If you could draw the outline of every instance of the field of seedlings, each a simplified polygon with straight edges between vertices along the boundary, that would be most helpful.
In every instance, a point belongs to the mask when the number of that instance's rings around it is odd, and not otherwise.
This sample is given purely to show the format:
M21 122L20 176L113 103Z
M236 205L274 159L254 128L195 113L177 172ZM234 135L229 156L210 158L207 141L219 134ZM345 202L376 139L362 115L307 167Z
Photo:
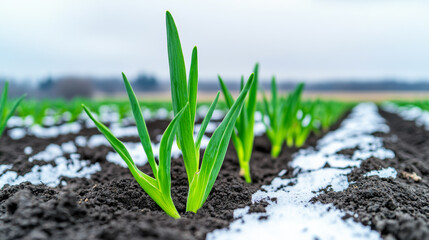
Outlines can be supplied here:
M429 101L352 102L303 99L305 84L298 84L294 90L285 94L278 91L276 77L272 78L270 91L263 91L259 85L260 64L255 64L253 71L242 77L240 93L234 96L219 75L219 91L211 102L198 102L198 48L193 48L190 69L186 69L178 32L172 16L167 11L166 19L171 88L171 101L139 101L124 72L122 76L128 99L123 101L82 99L64 100L34 100L23 96L17 100L8 98L8 83L4 84L0 102L0 239L72 239L77 240L100 239L206 239L210 240L235 239L429 239L429 147Z

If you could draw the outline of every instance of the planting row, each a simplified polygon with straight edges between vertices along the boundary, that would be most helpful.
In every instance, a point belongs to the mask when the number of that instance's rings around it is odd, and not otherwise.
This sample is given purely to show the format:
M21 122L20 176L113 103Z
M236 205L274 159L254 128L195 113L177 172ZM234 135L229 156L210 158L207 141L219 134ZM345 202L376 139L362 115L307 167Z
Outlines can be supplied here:
M253 203L264 202L269 203L264 212L249 212L249 207L235 210L235 220L227 229L214 231L208 235L208 239L257 239L262 238L279 239L286 231L290 239L380 239L380 235L366 226L355 222L351 218L344 222L344 216L348 213L339 210L329 205L319 203L311 204L311 200L322 193L321 190L340 192L346 190L352 183L347 178L354 168L359 167L364 160L375 158L383 160L393 158L394 154L391 150L385 149L381 138L373 135L375 133L388 133L389 129L384 120L378 113L377 105L370 103L365 103L357 106L337 130L330 132L319 140L315 148L300 150L289 164L295 170L286 178L282 177L287 174L286 170L280 171L279 176L252 196ZM377 176L381 178L395 178L397 173L394 168L385 168L378 171L372 171L362 174L364 177ZM348 149L354 149L352 155L338 154Z
M279 239L286 236L292 239L427 239L429 235L429 215L427 202L429 169L427 163L429 152L427 147L429 136L427 120L428 112L414 106L402 107L391 103L383 105L382 110L377 109L376 105L367 103L357 105L338 129L329 133L319 140L315 148L301 149L289 164L291 168L280 172L279 176L252 196L253 205L234 211L235 220L227 228L209 233L206 239L258 239L262 238ZM253 210L262 205L265 209Z

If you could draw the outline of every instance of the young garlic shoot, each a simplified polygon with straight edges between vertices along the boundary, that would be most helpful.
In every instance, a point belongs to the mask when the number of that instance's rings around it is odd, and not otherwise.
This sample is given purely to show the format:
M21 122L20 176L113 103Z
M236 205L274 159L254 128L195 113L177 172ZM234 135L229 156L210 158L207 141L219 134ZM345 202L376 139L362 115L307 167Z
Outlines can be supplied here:
M244 104L242 111L240 113L235 125L235 130L232 136L232 141L236 151L239 162L240 168L240 176L243 176L247 183L251 183L250 164L251 157L253 149L254 137L254 131L255 115L257 99L258 80L258 76L259 64L256 64L254 68L254 80L251 86L247 100ZM234 102L234 100L230 92L224 82L220 76L218 76L219 82L228 107L231 108ZM241 91L244 85L243 80L244 82L243 76L241 79Z
M295 131L295 146L299 148L303 146L307 139L310 134L317 129L315 126L315 111L317 104L317 102L309 102L307 103L302 105L298 115L301 115L298 120L298 123L294 129Z
M177 28L171 14L167 11L166 15L167 29L167 40L171 90L173 109L176 116L184 106L189 105L183 112L183 117L179 120L177 134L177 143L182 152L189 185L189 189L187 201L186 210L196 213L203 205L207 199L221 168L231 136L235 124L244 102L244 100L254 80L254 75L252 74L237 99L231 107L221 123L214 132L208 144L201 162L201 166L199 166L200 161L200 143L209 122L211 118L219 97L218 93L203 121L195 142L193 137L197 102L198 78L197 47L193 49L190 67L189 78L187 78L184 58Z
M315 111L315 115L320 123L321 125L322 131L325 132L329 131L330 126L336 122L343 114L353 106L353 103L348 103L332 101L323 101L319 99L318 98L317 103L318 103Z
M293 140L294 133L293 132L293 128L297 121L297 113L299 109L300 98L304 87L304 83L300 83L293 92L288 95L287 98L279 98L278 93L278 89L275 77L273 77L271 83L271 101L268 101L268 98L262 90L264 104L263 121L266 128L266 134L272 145L271 151L271 155L273 158L277 158L281 152L284 141L288 139L288 138ZM265 116L268 116L269 122L268 124L265 120Z
M178 125L178 121L182 116L185 110L189 108L187 104L178 113L170 123L162 136L159 151L159 165L155 160L148 131L146 125L139 103L126 76L122 73L123 78L129 99L141 142L154 176L153 178L142 172L138 169L128 151L122 142L116 138L110 130L102 123L94 118L90 110L84 105L82 105L85 111L100 131L106 138L114 149L126 163L133 176L146 193L170 216L174 218L181 218L174 204L171 195L171 177L170 173L171 163L171 150Z
M290 147L294 146L295 142L295 137L296 133L295 132L298 128L300 124L298 117L298 115L301 105L301 97L304 86L304 84L300 83L294 90L291 94L288 95L285 106L285 110L288 114L288 118L287 116L285 120L286 132L285 130L286 137L285 135L287 146Z
M12 106L12 107L8 113L7 104L8 89L9 83L7 80L4 85L2 94L0 100L0 138L3 134L5 129L6 129L8 120L13 116L17 108L26 96L25 94L18 99Z

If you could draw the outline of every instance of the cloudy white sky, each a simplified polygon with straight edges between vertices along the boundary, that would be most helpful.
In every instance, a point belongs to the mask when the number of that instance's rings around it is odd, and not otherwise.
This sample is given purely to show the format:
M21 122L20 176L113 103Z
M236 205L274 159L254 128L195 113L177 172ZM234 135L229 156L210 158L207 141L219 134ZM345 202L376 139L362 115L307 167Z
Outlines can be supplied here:
M218 73L230 79L239 79L241 74L249 74L255 61L259 61L261 65L261 74L265 79L275 73L280 79L291 78L317 80L328 78L364 78L395 77L413 80L423 78L429 79L429 1L409 0L252 0L169 0L157 1L135 0L120 1L114 0L1 0L0 5L0 75L11 78L33 80L49 76L55 77L65 75L119 76L122 71L132 77L143 71L165 79L169 76L168 69L165 26L165 10L170 10L178 26L187 65L193 45L198 45L200 75L202 79L214 79Z

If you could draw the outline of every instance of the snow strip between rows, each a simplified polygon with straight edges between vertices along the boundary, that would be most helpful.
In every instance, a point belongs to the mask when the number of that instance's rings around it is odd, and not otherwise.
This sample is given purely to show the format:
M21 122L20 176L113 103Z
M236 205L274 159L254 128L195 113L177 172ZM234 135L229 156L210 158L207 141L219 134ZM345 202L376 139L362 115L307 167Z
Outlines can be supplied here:
M341 191L347 188L349 184L346 175L351 172L352 168L360 165L362 161L372 156L385 159L394 157L394 153L382 147L382 139L371 135L376 132L388 132L389 128L382 117L378 113L376 105L371 103L362 103L355 107L350 115L337 130L329 133L319 141L316 149L308 149L298 152L291 164L296 170L296 177L288 179L275 178L270 185L266 185L252 196L252 202L266 201L270 204L266 208L266 213L248 213L249 207L238 209L234 212L235 221L226 229L215 230L207 235L207 240L234 239L361 239L381 239L379 233L372 230L367 226L355 222L350 218L346 220L341 219L346 213L337 209L332 204L326 205L319 203L309 203L311 199L319 194L319 190L329 187L335 191ZM337 154L338 151L352 148L358 148L352 157Z

